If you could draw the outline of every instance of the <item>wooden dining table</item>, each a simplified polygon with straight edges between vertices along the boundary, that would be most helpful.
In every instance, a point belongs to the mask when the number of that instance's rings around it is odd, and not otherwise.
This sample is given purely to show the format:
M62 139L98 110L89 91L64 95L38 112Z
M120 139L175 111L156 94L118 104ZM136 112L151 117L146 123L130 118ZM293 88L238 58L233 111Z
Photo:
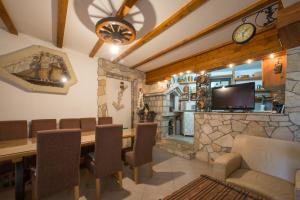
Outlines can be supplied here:
M36 138L28 138L24 139L13 140L3 141L0 142L0 161L12 161L15 165L15 200L23 200L25 196L24 193L25 189L24 178L24 158L36 155L37 153L37 149ZM81 132L81 147L93 145L95 144L95 131L91 131L87 132ZM131 146L133 145L135 134L135 129L123 129L123 139L131 139Z

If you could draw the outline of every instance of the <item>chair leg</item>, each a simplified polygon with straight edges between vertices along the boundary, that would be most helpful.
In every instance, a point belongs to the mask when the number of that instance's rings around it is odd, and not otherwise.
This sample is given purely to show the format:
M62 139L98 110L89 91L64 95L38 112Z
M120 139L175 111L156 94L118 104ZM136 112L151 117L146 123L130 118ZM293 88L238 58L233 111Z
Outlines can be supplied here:
M75 186L74 189L74 198L75 200L79 200L80 197L80 193L79 186Z
M123 171L122 173L122 171L118 171L118 181L121 187L122 187Z
M33 188L32 191L32 200L37 200L37 197L35 188Z
M135 183L138 184L138 180L139 172L138 167L133 167L133 171L134 179Z
M37 195L36 187L35 182L32 181L31 186L32 184L32 200L38 200Z
M151 178L153 175L153 163L151 161L149 164L149 174Z
M100 200L101 190L101 183L99 178L96 178L96 199L99 200Z

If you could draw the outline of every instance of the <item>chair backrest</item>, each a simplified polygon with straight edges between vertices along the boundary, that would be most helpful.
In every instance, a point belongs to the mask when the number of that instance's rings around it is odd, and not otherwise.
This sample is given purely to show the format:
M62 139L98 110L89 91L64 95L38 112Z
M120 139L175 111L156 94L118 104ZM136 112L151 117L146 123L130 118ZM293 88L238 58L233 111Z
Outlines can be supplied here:
M96 134L95 139L96 137L95 152L95 162L96 166L95 173L96 177L99 178L109 175L110 175L119 171L122 170L122 161L121 157L122 149L122 130L123 126L121 125L98 125L96 128Z
M99 117L98 120L98 125L100 125L113 124L113 120L112 117Z
M31 123L31 132L30 136L32 137L36 137L37 131L48 130L53 130L57 129L56 119L40 119L36 120L32 120Z
M59 192L59 191L79 185L79 175L80 157L80 153L81 133L79 129L66 129L64 130L59 130L39 131L37 135L37 155L36 182L36 189L37 197L40 198Z
M295 181L295 175L296 169L300 169L300 144L296 142L287 141L270 138L266 138L254 136L240 135L235 138L233 145L232 151L241 154L242 158L242 168L250 169L274 176L283 179L292 183L296 182Z
M137 166L152 162L152 153L153 145L155 144L155 140L157 129L157 123L139 123L137 124L136 133L136 137L133 149L134 150L135 158L135 162Z
M96 127L96 118L80 118L80 122L81 130L84 131L95 131Z
M0 141L10 140L26 138L28 137L27 130L27 121L25 120L18 120L16 121L0 121Z
M60 126L59 124L60 129L80 129L80 119L74 118L70 118L68 119L61 119L60 122Z

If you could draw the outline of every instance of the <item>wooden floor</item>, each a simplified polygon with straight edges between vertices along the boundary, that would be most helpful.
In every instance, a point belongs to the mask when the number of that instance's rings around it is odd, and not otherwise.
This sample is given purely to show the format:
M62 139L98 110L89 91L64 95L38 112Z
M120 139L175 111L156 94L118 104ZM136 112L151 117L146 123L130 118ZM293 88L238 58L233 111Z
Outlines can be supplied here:
M132 178L132 170L125 166L124 170L123 189L121 189L113 177L108 177L103 181L101 198L109 200L129 199L136 200L155 200L162 198L183 186L203 174L209 173L209 167L208 165L197 160L188 160L175 156L155 147L154 152L154 170L155 172L152 178L148 178L148 170L147 166L141 168L140 173L140 184L136 185ZM95 189L95 178L86 170L82 168L81 173L80 193L81 199L86 199L91 200L95 199L96 194ZM73 199L73 191L69 190L50 197L49 200L56 200L65 199L63 200ZM14 199L14 190L12 189L0 192L0 199L10 200ZM28 186L26 196L26 200L32 199L30 189Z

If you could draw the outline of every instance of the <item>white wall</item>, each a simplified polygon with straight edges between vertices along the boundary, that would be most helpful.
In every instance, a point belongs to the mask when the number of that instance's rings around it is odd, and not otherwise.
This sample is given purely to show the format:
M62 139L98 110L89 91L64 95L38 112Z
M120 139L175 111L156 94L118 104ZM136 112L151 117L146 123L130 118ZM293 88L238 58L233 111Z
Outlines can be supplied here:
M68 56L78 80L77 84L73 85L70 89L67 95L62 95L38 93L33 93L25 91L0 80L0 120L15 120L22 119L29 120L33 119L52 118L61 119L59 118L82 117L97 117L97 59L91 59L87 55L67 49L58 49L51 43L40 40L20 33L19 36L12 35L1 29L0 30L0 55L15 51L32 45L42 45L53 49L57 49L65 52Z
M113 117L113 123L118 124L123 124L124 129L125 128L131 128L131 111L132 113L131 106L131 82L110 78L107 78L106 83L106 96L107 100L108 114L109 116ZM123 83L129 87L124 91L121 103L125 106L124 107L123 109L117 110L115 108L112 104L115 100L116 103L118 99L118 94L120 86L120 82L125 82Z

